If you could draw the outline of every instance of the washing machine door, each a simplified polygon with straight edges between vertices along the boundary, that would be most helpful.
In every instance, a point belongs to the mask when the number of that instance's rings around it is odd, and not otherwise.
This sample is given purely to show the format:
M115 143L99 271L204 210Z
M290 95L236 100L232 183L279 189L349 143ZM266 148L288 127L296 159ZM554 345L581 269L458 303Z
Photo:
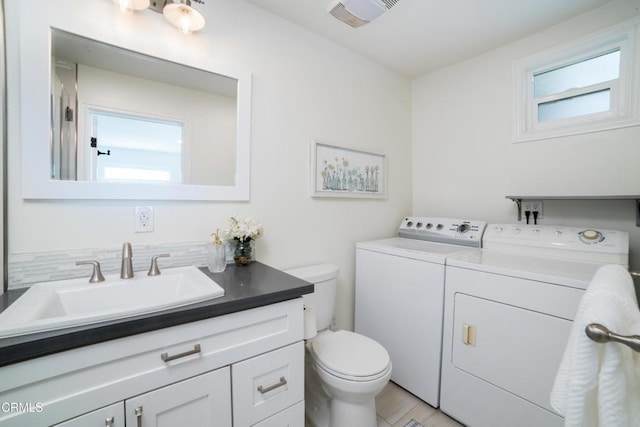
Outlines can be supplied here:
M452 363L455 367L524 399L551 412L555 412L551 406L549 398L557 370L561 360L572 325L570 320L486 299L458 293L455 297L454 333L452 353Z

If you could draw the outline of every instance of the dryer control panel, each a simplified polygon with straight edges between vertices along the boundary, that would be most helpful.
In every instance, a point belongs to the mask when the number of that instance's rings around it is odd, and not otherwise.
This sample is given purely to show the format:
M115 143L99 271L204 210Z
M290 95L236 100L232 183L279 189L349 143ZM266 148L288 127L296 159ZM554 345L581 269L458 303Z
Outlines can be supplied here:
M486 222L482 221L457 219L434 217L405 217L402 222L399 228L399 236L402 237L444 243L475 247L481 247L482 237L484 231L486 227Z
M491 224L486 227L483 239L483 247L487 249L507 250L511 252L544 256L561 257L588 261L620 264L624 265L628 264L629 239L628 232L587 227L575 227L543 225L499 224Z

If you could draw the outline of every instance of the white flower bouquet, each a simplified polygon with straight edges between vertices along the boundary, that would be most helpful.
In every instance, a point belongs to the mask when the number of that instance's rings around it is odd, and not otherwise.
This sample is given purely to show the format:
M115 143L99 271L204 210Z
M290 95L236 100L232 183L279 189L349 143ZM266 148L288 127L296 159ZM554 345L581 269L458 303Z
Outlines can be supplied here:
M262 225L253 218L240 218L233 216L228 219L227 226L223 231L223 235L228 241L233 239L242 241L254 240L262 236L263 230Z
M225 239L229 241L235 240L234 255L234 260L237 265L247 265L252 262L254 258L253 249L251 241L261 237L263 230L262 225L252 218L240 218L233 216L229 218L226 229L223 232Z

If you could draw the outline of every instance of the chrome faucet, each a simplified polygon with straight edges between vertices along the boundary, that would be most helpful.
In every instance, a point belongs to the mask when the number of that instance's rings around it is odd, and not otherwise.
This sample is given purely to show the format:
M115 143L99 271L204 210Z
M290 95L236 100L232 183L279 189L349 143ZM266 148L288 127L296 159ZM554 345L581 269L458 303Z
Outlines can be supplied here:
M122 256L121 273L120 278L125 279L132 278L134 275L132 263L132 252L131 243L127 242L123 244Z

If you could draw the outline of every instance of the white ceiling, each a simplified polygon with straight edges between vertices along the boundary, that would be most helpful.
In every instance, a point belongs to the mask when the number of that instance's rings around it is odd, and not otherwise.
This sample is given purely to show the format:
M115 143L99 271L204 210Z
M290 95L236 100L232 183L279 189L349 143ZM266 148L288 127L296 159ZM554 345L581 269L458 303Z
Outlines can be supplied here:
M377 19L359 28L353 28L338 20L327 12L333 0L246 0L257 6L331 40L406 76L415 77L486 52L603 5L612 0L405 0L399 0L397 4Z

